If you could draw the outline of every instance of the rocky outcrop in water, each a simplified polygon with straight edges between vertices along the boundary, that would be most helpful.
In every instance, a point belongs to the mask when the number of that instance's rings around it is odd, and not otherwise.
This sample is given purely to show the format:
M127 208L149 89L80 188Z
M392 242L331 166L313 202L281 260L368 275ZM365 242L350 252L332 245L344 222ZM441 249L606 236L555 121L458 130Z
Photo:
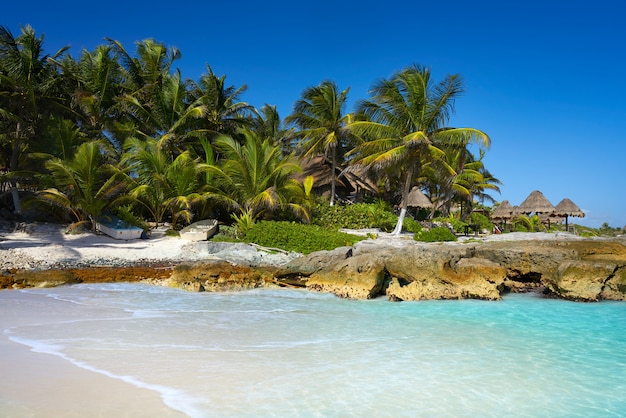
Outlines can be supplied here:
M626 300L626 247L621 242L596 240L476 242L462 244L429 244L406 242L396 248L370 241L359 243L355 247L317 253L294 260L279 269L274 275L276 281L320 291L331 292L343 297L362 299L385 295L391 300L449 299L472 298L498 300L504 292L538 290L549 296L579 301Z

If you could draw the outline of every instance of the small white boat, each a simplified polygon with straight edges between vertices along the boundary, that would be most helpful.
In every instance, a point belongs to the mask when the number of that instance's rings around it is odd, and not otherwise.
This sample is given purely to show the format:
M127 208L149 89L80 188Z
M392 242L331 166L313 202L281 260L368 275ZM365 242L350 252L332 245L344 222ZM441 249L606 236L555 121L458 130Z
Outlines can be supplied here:
M96 221L96 230L106 234L113 238L123 240L137 239L142 237L143 229L129 224L112 215L100 215Z
M210 239L214 235L218 232L218 221L215 219L205 219L191 224L187 226L180 230L180 237L187 240L194 241L201 241Z

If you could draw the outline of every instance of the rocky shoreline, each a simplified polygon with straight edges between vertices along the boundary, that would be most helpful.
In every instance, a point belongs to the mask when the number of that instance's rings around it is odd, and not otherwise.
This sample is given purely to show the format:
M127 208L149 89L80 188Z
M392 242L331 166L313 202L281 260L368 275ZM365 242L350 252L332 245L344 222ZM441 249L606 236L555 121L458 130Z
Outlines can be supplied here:
M181 288L192 291L232 291L263 287L292 287L331 293L344 298L365 299L383 296L392 301L436 299L474 299L498 300L507 292L536 291L547 296L575 301L626 300L626 246L623 239L584 239L568 234L508 234L453 243L421 243L402 237L384 237L362 241L353 246L318 252L306 256L261 250L246 244L215 243L211 242L185 243L176 238L162 236L146 241L120 242L104 237L65 238L52 244L47 240L37 236L27 245L24 236L5 236L1 242L0 288L36 287L80 283L116 281L137 281Z

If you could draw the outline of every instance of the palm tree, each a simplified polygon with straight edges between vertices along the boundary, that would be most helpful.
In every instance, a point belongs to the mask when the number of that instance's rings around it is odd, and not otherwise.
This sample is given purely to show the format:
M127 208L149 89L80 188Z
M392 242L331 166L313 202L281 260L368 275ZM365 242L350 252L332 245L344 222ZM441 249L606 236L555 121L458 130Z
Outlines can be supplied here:
M193 217L193 205L202 201L206 196L201 192L202 186L202 174L209 169L207 165L192 157L189 151L182 152L172 160L170 154L159 147L156 140L142 140L131 138L125 142L125 152L122 164L131 175L131 188L129 195L144 208L148 211L157 224L164 222L166 215L170 215L172 220L172 226L176 227L179 220L190 222Z
M363 121L356 121L351 124L352 130L366 140L355 151L359 157L357 162L379 170L394 166L403 169L402 204L399 218L393 234L400 234L407 207L408 195L415 178L421 176L421 169L426 159L433 155L441 155L442 151L438 148L446 144L459 146L473 142L486 147L490 145L490 138L483 132L473 128L451 128L446 126L454 109L454 101L463 91L461 78L457 75L448 75L440 83L434 83L429 69L418 66L411 66L394 74L390 79L383 79L375 84L371 92L371 100L359 102L359 109L368 119Z
M42 132L49 115L53 109L64 109L60 92L56 90L59 83L59 74L50 63L49 58L56 59L65 53L67 47L62 48L51 56L44 54L43 46L44 36L37 36L32 27L28 26L22 27L20 36L14 37L8 28L0 25L0 117L3 121L2 130L7 133L4 139L9 147L8 166L11 172L16 175L24 161L24 155L28 153L28 147ZM17 181L14 177L11 187L15 213L22 211Z
M336 185L336 170L338 154L343 155L342 148L352 138L348 127L350 115L344 114L344 110L349 89L340 91L334 82L326 80L319 85L305 89L300 100L296 102L293 114L287 118L288 122L293 123L301 129L297 135L302 138L301 144L305 151L304 156L310 156L323 153L325 158L331 157L331 191L330 206L334 205Z
M285 128L276 107L277 106L265 104L260 110L256 112L255 116L252 121L252 130L260 134L263 138L270 139L273 145L280 145L283 149L283 153L287 155L293 152L292 140L294 139L294 133L293 128Z
M246 102L240 101L240 97L247 89L246 84L240 87L226 86L226 76L216 76L211 67L207 65L207 73L202 75L199 82L189 81L190 97L191 101L206 108L203 118L198 121L198 127L209 132L211 137L215 137L221 134L235 136L240 128L252 126L250 116L255 109Z
M95 229L95 220L103 211L117 203L124 189L124 183L120 173L107 163L105 156L106 145L99 141L90 141L80 145L72 159L68 160L57 158L46 161L45 166L50 172L50 178L54 186L39 192L39 197L45 202L61 208L71 214L77 224L91 223L92 229Z
M77 62L70 55L59 61L54 61L66 77L68 84L67 88L72 96L72 104L78 116L81 128L89 137L110 141L116 148L121 149L121 141L112 134L113 124L123 116L116 109L117 100L124 92L122 69L111 45L100 45L92 52L84 50Z
M135 95L125 95L120 99L120 103L136 127L133 136L145 139L158 138L159 146L174 156L184 151L186 140L204 135L201 131L193 128L195 121L206 115L207 107L197 102L188 103L186 85L181 78L180 71L176 70L173 74L165 77L162 81L159 89L153 89L151 99L149 103L141 102Z
M305 219L309 217L307 208L301 203L305 198L302 184L293 178L292 174L301 170L300 166L292 160L283 158L280 147L272 144L270 140L249 129L245 129L239 132L244 139L242 144L231 137L221 136L215 140L215 146L224 156L221 165L212 165L211 170L215 175L214 179L215 185L210 196L234 209L241 216L248 216L254 220L280 210L289 210Z
M466 209L461 218L465 216L473 201L473 187L483 181L482 175L479 171L483 162L475 161L469 150L465 147L451 146L442 146L443 154L426 163L422 170L422 176L419 180L427 184L431 201L435 204L432 211L441 210L444 216L449 216L451 209L452 203L456 202L462 205L467 202Z

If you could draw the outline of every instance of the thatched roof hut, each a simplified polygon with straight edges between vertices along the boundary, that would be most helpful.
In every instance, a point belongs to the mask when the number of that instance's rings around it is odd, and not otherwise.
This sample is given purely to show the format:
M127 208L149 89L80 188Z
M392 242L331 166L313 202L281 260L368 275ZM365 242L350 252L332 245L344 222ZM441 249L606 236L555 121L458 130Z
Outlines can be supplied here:
M414 186L408 195L407 202L407 206L410 207L426 208L428 209L433 208L433 204L423 193L418 186Z
M582 217L581 218L585 216L585 213L573 202L569 198L565 198L559 202L555 208L554 215L565 218L566 230L568 229L568 216Z
M497 208L496 208L491 216L491 219L498 220L506 220L510 219L514 216L513 212L513 208L507 200L503 200Z
M555 208L541 192L535 189L519 206L519 213L526 214L534 213L539 215L540 214L551 214L555 212Z
M366 192L372 194L378 193L378 189L375 182L363 166L350 166L342 170L338 165L335 170L335 182L337 189L336 193L347 195L351 193L361 193ZM301 182L308 176L314 177L314 188L318 194L325 195L330 195L331 184L332 180L332 163L323 155L316 155L314 156L301 158L299 162L303 170L294 177Z

